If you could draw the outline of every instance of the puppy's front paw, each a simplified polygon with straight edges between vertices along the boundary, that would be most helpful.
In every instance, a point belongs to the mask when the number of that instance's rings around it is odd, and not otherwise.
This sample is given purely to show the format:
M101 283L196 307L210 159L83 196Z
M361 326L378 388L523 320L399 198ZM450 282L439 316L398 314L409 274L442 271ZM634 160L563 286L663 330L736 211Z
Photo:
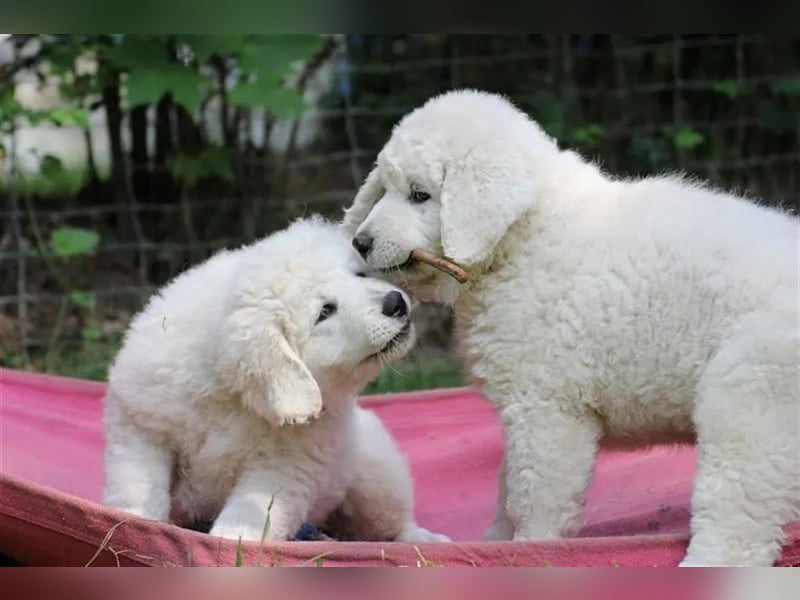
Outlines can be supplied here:
M167 521L168 519L170 506L168 502L169 496L165 495L166 502L162 502L152 501L148 503L142 504L131 502L129 498L121 498L105 495L103 503L110 508L127 513L132 516L155 521Z
M510 522L504 523L499 523L495 522L485 532L482 537L482 541L511 541L514 537L514 530L513 526Z
M444 543L453 541L444 534L438 534L430 531L417 525L413 524L405 527L397 537L396 541L400 542L415 543Z
M152 515L150 510L149 512L146 507L130 505L118 505L107 503L108 506L115 509L129 514L136 517L151 520L164 520Z
M252 541L260 542L263 534L263 528L258 528L240 523L224 523L216 522L209 532L209 535L233 540ZM265 540L271 540L271 539L268 531Z

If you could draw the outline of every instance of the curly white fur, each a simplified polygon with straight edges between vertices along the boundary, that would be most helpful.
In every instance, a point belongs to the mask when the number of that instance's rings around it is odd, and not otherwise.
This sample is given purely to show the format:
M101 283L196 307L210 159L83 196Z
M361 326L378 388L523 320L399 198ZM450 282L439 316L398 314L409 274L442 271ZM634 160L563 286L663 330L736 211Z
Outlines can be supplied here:
M698 469L692 500L691 542L683 565L770 565L779 556L783 525L800 516L800 321L798 306L798 219L676 176L615 180L573 152L560 150L539 126L501 97L472 90L438 96L404 118L397 126L344 219L347 230L375 239L366 260L419 298L455 304L458 338L471 375L504 421L506 448L497 513L488 539L556 538L576 532L599 441L634 444L697 439ZM403 265L414 247L445 254L471 270L471 281L463 286L424 265Z
M386 294L397 291L386 282L362 277L363 265L339 227L316 219L301 221L249 247L221 253L180 276L154 296L142 312L134 318L112 369L105 403L106 453L105 503L148 519L188 522L215 519L211 535L260 541L269 517L266 540L290 538L304 521L321 524L337 509L353 518L351 525L362 539L441 541L447 539L415 525L412 486L407 463L376 416L356 406L355 394L379 372L382 363L406 352L414 342L408 315L385 316L381 307ZM337 305L328 318L318 322L323 305Z

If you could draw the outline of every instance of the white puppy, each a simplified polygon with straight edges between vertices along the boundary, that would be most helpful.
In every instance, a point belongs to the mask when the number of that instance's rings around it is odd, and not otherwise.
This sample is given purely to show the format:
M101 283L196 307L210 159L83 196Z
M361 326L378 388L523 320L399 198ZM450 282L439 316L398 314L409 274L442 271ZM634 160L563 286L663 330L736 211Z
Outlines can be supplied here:
M105 424L107 437L105 503L148 519L165 520L171 515L183 523L215 519L210 534L235 539L260 540L269 518L266 540L291 538L305 521L321 525L336 510L349 516L361 539L440 541L447 539L418 527L413 518L413 493L407 464L376 416L356 406L356 394L390 360L407 352L415 340L406 295L382 280L364 278L362 262L339 227L316 219L301 221L249 247L221 253L185 273L161 290L133 321L111 371L105 407Z
M420 298L454 304L461 347L473 379L496 408L505 426L506 448L497 513L488 539L552 538L576 532L599 441L634 444L695 439L699 445L698 472L693 495L692 538L684 564L769 565L779 556L783 526L800 514L798 251L798 219L678 177L651 177L638 180L613 179L571 151L561 151L538 125L500 96L462 90L436 97L400 121L345 217L345 226L355 235L354 244L371 265ZM472 279L463 286L427 266L409 262L414 247L441 253L470 269Z

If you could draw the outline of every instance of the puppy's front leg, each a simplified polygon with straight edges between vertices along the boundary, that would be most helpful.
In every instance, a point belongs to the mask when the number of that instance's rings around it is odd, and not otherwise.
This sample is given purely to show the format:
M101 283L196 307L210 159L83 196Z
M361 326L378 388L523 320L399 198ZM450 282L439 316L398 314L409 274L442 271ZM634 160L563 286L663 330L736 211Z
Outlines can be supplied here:
M210 531L211 535L237 540L252 541L268 540L275 541L286 540L296 533L309 513L310 492L289 473L285 474L277 470L260 468L244 471Z
M506 463L505 456L498 470L498 495L494 518L492 523L488 530L484 533L482 539L486 541L501 541L512 540L514 536L514 527L507 512L507 488Z
M153 440L140 428L120 417L115 405L108 401L106 417L106 444L104 462L105 479L103 495L103 501L105 505L148 519L166 521L169 515L171 502L170 491L171 474L174 463L173 453L165 446Z
M506 450L505 457L507 493L506 504L507 513L513 527L515 540L551 538L573 535L578 532L587 486L591 475L602 427L599 421L590 415L569 412L552 405L532 410L524 402L501 412L505 426Z

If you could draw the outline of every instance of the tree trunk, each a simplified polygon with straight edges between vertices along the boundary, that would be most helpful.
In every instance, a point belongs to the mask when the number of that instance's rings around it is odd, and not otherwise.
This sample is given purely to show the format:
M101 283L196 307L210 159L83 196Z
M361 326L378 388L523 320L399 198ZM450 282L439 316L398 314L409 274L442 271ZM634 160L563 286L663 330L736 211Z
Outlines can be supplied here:
M133 229L127 205L127 196L126 183L127 171L121 132L123 114L120 105L119 74L115 72L109 77L110 83L103 89L103 101L107 116L107 122L111 159L111 178L113 198L118 209L116 214L118 237L123 240L129 240L133 238Z

